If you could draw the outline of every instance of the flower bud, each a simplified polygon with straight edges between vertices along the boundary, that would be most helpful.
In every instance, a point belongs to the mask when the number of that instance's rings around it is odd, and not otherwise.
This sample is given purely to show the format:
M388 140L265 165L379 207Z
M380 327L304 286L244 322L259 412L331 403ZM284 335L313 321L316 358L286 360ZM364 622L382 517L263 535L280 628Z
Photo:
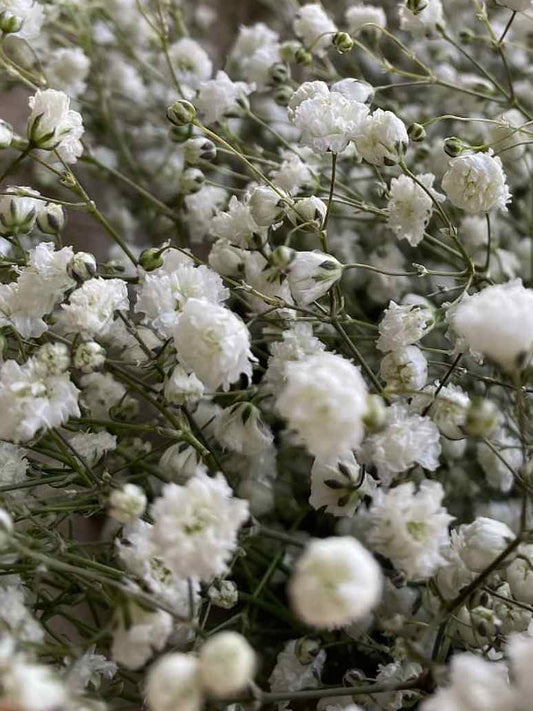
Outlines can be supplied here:
M74 354L73 363L74 367L85 373L89 373L97 370L104 366L106 355L105 350L101 345L94 341L88 341L78 346Z
M69 351L66 345L62 343L47 343L40 347L35 356L35 362L44 370L45 374L50 376L59 375L67 371L70 364L70 356Z
M276 191L272 188L268 186L258 186L252 192L249 201L250 210L252 217L257 224L262 227L269 227L274 223L282 219L285 207L285 202L280 196L280 191Z
M147 498L143 490L134 484L129 483L124 485L122 489L117 489L112 492L109 498L109 515L124 524L132 523L143 515L146 508Z
M212 584L207 592L210 602L217 607L224 609L231 609L238 603L238 589L235 583L229 580L222 580L217 583Z
M295 257L295 252L291 248L284 245L280 245L269 255L268 261L271 266L281 270L288 268Z
M281 44L280 49L280 53L281 59L285 62L289 63L295 61L295 55L298 50L302 48L301 43L295 40L291 40L285 42Z
M196 113L196 109L188 100L180 99L167 109L167 119L175 126L184 126L191 123L195 119Z
M294 91L290 86L286 85L281 85L276 87L273 93L273 97L276 103L281 106L288 106L291 98L294 93Z
M315 638L309 637L303 637L298 640L295 649L295 654L300 664L305 665L311 664L314 659L316 658L320 651L321 647L321 642Z
M97 269L97 264L94 255L86 252L77 252L73 257L68 266L67 269L69 275L78 282L83 282L95 276Z
M190 165L196 165L200 160L213 161L216 157L216 148L214 143L208 139L200 137L188 139L185 144L185 160Z
M488 437L502 422L502 414L496 405L490 400L479 397L473 399L467 411L465 428L467 433L472 436L479 437Z
M415 15L420 14L428 5L427 0L407 0L407 8Z
M142 251L139 257L139 264L145 271L149 272L159 268L163 265L164 261L162 255L161 249L157 248L149 248Z
M11 34L19 32L23 26L24 20L23 18L13 13L8 10L3 10L5 11L0 12L0 32L4 34Z
M205 181L205 175L199 168L188 168L183 173L180 180L180 190L186 194L192 194L198 192L201 188Z
M446 154L453 158L459 156L463 151L465 147L463 142L460 138L456 137L447 137L444 141L444 150Z
M52 203L47 203L38 211L36 220L39 230L45 234L52 235L58 235L63 229L66 222L66 218L63 209L60 204Z
M282 84L286 82L290 77L290 71L288 66L284 63L276 63L269 68L269 74L273 84Z
M312 64L313 58L311 53L303 47L300 47L295 53L294 58L297 64L304 66L309 66Z
M295 204L293 208L289 208L287 213L291 222L296 225L305 225L305 229L309 231L316 231L320 229L327 210L326 204L321 200L315 196L310 196L300 200Z
M381 430L385 424L387 416L386 406L381 396L377 395L369 395L367 399L367 410L363 419L365 426L369 431L373 432Z
M30 196L31 194L40 195L37 191L23 187L19 188L15 187L9 187L6 192L10 194L0 196L0 235L10 235L27 234L33 229L39 205L38 201ZM23 190L27 195L21 195L17 194L19 190Z
M0 119L0 149L8 148L11 144L13 137L13 130L10 124Z
M345 32L337 32L333 37L332 43L335 48L340 54L344 54L352 50L354 44L353 40L349 34Z
M411 141L416 142L420 142L424 141L427 135L425 128L419 123L414 123L409 126L407 130L408 135Z

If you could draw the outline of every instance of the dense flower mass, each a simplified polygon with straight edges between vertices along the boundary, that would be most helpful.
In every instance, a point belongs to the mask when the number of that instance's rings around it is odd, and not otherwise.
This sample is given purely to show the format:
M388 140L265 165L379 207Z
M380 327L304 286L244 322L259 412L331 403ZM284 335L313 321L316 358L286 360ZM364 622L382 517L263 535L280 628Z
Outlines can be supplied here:
M221 0L0 0L0 711L234 711L240 707L257 711L531 711L533 646L533 255L531 39L532 0L348 0L226 3Z

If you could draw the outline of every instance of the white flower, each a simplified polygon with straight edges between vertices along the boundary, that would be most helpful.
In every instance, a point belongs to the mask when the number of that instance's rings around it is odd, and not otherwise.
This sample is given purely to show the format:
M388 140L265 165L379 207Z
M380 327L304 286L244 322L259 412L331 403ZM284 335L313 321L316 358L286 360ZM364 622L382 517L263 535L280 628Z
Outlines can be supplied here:
M15 658L1 675L2 687L2 703L22 711L54 711L59 708L65 707L69 704L66 690L62 682L56 677L52 667L32 663L25 661L21 658Z
M253 90L253 86L242 82L233 82L227 74L223 71L218 71L215 79L210 80L201 84L197 96L194 101L195 106L202 115L206 124L215 123L240 108L239 101L247 96Z
M253 247L258 235L262 243L262 231L253 218L251 212L249 204L241 202L233 195L230 199L227 211L218 213L211 221L211 231L214 236L222 239L226 239L233 244L242 247Z
M386 28L387 22L385 13L382 8L364 4L351 5L346 11L345 16L349 33L354 34L361 30L372 30L375 28L369 27L363 27L369 23L374 24Z
M225 572L228 561L236 546L239 528L248 519L248 506L246 502L232 496L232 492L221 473L212 478L199 472L182 486L171 484L165 486L162 494L151 507L154 521L153 540L166 566L181 577L196 577L206 582Z
M60 48L53 51L46 61L46 75L50 86L56 89L62 90L72 98L75 99L86 90L86 81L89 71L90 65L90 61L81 48L77 47L70 48Z
M215 436L222 446L235 452L252 455L262 452L273 443L273 436L270 430L262 420L260 410L251 403L237 403L222 411L216 419L215 424Z
M379 325L379 337L375 346L382 352L395 351L417 342L427 334L434 326L434 317L430 309L422 304L409 304L399 305L391 301Z
M506 176L503 170L501 159L490 152L484 153L472 153L461 155L450 160L448 169L442 180L442 186L447 196L453 205L471 214L490 211L494 208L506 210L506 206L511 197L506 181Z
M233 631L224 631L211 636L202 646L199 657L200 673L202 683L207 692L217 697L229 696L243 690L248 683L252 681L255 669L255 653L246 640L241 634Z
M415 247L422 241L426 227L431 217L434 203L430 195L411 178L405 175L401 175L397 178L392 178L390 186L390 196L388 206L389 213L387 226L394 231L398 239L406 239L411 246ZM418 179L436 199L444 198L432 190L435 175L430 174L417 175Z
M284 202L280 194L281 191L277 191L268 186L258 186L252 190L249 200L249 205L252 217L257 224L262 227L269 227L274 223L282 219L284 208Z
M31 359L21 366L14 360L5 361L0 368L0 410L4 413L0 423L0 439L10 440L17 442L30 440L37 432L65 424L70 416L79 417L78 396L79 391L70 380L68 374L54 375L50 376Z
M531 605L533 602L533 548L530 543L529 545L522 545L519 549L519 554L507 567L505 573L506 580L509 584L514 598L524 604Z
M270 347L271 356L269 357L267 371L265 375L266 382L278 392L284 387L287 381L287 363L304 360L306 357L325 351L325 345L313 335L312 325L304 322L295 324L282 332L282 340L272 343Z
M193 89L197 89L201 84L210 78L212 71L212 63L208 55L198 42L188 37L183 37L169 47L168 51L170 59L178 80L187 86Z
M327 211L327 207L324 201L314 195L300 199L293 205L287 209L287 214L290 221L295 225L301 225L306 227L311 230L319 230L323 223Z
M327 47L331 45L333 35L338 30L335 24L328 16L320 4L316 3L311 3L303 6L298 9L293 25L295 34L301 39L306 48L320 56L324 54Z
M365 104L347 97L340 91L330 91L326 83L319 81L303 83L292 97L289 104L289 118L301 132L301 143L310 148L316 153L325 153L329 151L340 153L361 133L364 120L368 113L368 108Z
M107 331L113 322L115 311L120 310L127 310L129 306L127 287L126 283L120 279L93 278L83 283L81 287L74 291L70 296L68 304L62 304L61 321L67 332L82 332L90 336L101 335Z
M313 185L313 172L310 166L298 156L290 153L281 164L279 168L272 173L272 182L282 190L291 195L296 194L302 187Z
M166 336L178 320L179 311L190 298L201 299L217 305L228 298L229 292L224 286L220 276L207 266L194 266L190 264L182 264L177 266L175 270L168 272L161 269L145 275L138 293L135 311L144 314L146 322Z
M115 617L111 650L112 659L128 669L137 669L141 667L152 657L155 652L164 648L173 628L173 618L169 613L159 609L154 611L143 608L133 602L129 602L127 617L124 611L118 610Z
M257 23L252 26L244 26L240 27L238 36L231 52L230 58L239 66L240 72L248 81L256 84L259 89L263 89L270 81L269 69L274 64L280 61L280 48L278 34L262 23Z
M146 508L147 498L143 490L135 484L127 483L120 489L114 489L109 498L109 515L123 524L129 524L142 516Z
M95 341L86 341L78 346L74 352L73 363L74 367L80 370L84 373L90 373L103 367L106 359L106 354L105 350L100 344Z
M97 464L107 452L114 451L117 445L117 437L103 430L97 433L78 433L69 438L69 443L76 452L86 461L89 466L93 466Z
M375 480L361 470L352 452L339 458L333 458L327 460L316 458L311 469L311 491L309 502L313 508L318 509L325 507L325 511L335 516L352 516L365 496L372 496L376 486Z
M367 535L368 544L375 550L389 558L397 569L404 571L410 580L424 580L432 576L444 560L441 549L448 544L448 525L453 518L441 504L444 496L444 490L439 482L424 480L416 491L413 481L400 485L385 492L380 488L374 495L369 514L370 522L370 529Z
M480 573L491 564L507 547L515 538L514 534L506 524L490 518L478 517L470 524L463 524L458 529L461 536L462 545L459 551L459 555L468 568L475 573Z
M326 659L326 651L307 637L299 640L292 640L286 643L282 651L278 654L276 664L270 676L269 682L273 692L287 691L298 691L302 689L310 689L320 687L320 675Z
M258 252L243 252L241 267L244 266L244 278L246 283L262 295L261 297L250 294L245 295L251 309L260 313L266 309L264 296L280 299L282 303L292 304L293 301L288 281L285 277L285 267L270 266L265 257ZM295 312L285 312L291 318Z
M210 603L223 609L232 609L237 603L239 598L238 589L235 583L230 580L221 580L220 582L212 584L207 591Z
M192 298L186 302L177 324L172 330L172 334L177 352L181 362L193 371L203 383L213 391L221 386L225 390L243 374L251 377L253 356L250 350L250 335L244 323L227 308Z
M454 655L451 661L451 672L449 685L438 689L434 695L426 699L421 705L421 711L497 711L514 708L513 694L508 682L508 670L504 664L491 662L473 654L466 653Z
M27 470L29 463L25 456L25 450L8 442L0 442L0 480L2 485L16 484L25 480Z
M123 400L127 392L125 386L114 378L110 373L100 373L96 372L85 375L80 378L80 384L83 389L82 400L83 404L88 408L92 417L99 418L108 419L109 415L109 410Z
M149 711L201 711L203 696L200 676L199 661L192 654L173 653L162 656L149 670L146 683L146 694Z
M519 279L503 284L489 286L470 297L464 298L448 315L453 330L473 352L482 354L499 364L504 370L513 371L526 363L533 349L533 290L525 288Z
M82 118L79 113L70 109L70 99L64 92L51 89L37 90L35 95L29 98L29 106L31 111L28 121L28 137L31 143L41 149L48 150L56 150L64 161L68 163L75 163L84 151L80 140L84 132Z
M24 186L9 186L4 192L9 194L0 195L0 235L6 235L27 234L33 229L35 222L41 203L42 202L30 196L32 195L39 196L39 192Z
M373 165L379 166L396 164L401 160L408 146L409 138L404 124L393 112L376 109L373 113L365 117L360 126L359 134L356 138L356 147L364 160Z
M460 387L452 384L440 388L440 384L437 380L434 384L425 387L423 391L415 396L411 403L411 410L420 414L427 410L427 414L435 423L444 436L451 439L458 439L464 436L463 429L466 423L467 413L470 403L470 398ZM440 389L436 397L437 389Z
M19 37L24 40L36 40L40 34L43 23L45 19L45 11L43 6L35 0L0 0L0 12L7 11L22 20L22 24L15 36Z
M519 439L506 433L502 428L499 431L491 435L490 440L498 453L494 452L485 442L480 441L477 446L477 459L482 468L489 486L504 493L508 493L514 485L515 479L513 471L518 475L521 469L523 462L521 446Z
M394 477L398 474L406 471L417 464L430 471L437 469L441 450L439 430L430 418L410 413L405 405L396 402L387 411L386 428L366 438L364 446L364 458L367 463L372 464L376 467L379 477L385 485L389 485Z
M435 31L438 26L443 26L445 22L444 20L443 9L441 0L425 0L422 9L418 12L414 12L409 9L406 0L400 8L400 25L402 29L410 33L416 37L422 37Z
M198 400L204 394L204 386L194 373L188 374L186 370L178 364L173 370L165 385L164 392L166 400L173 404L180 405Z
M210 185L204 185L198 192L185 196L184 200L185 212L184 218L189 226L190 230L190 239L192 243L201 242L210 229L211 225L212 219L220 208L224 205L227 199L227 194L224 188Z
M428 368L426 359L422 351L414 345L409 345L390 352L382 359L380 367L380 375L385 380L388 392L399 394L423 388L426 383L428 374Z
M76 693L83 693L89 684L91 684L98 689L103 678L109 680L113 678L118 670L117 664L108 660L104 655L95 653L91 651L92 647L76 660L68 671L67 682L68 688Z
M370 553L355 538L345 537L333 537L325 539L317 539L310 542L296 563L289 585L289 594L294 611L305 623L315 627L332 628L345 626L356 620L363 618L375 608L379 602L382 591L382 576L379 566Z
M179 483L183 483L196 474L201 462L198 452L192 446L182 442L178 442L165 450L159 461L159 467L168 475L170 479Z
M320 353L309 357L301 361L288 363L286 370L287 383L277 400L277 407L280 413L288 422L289 427L297 431L311 453L320 457L330 457L342 455L351 449L356 449L360 444L364 434L363 419L367 406L367 388L359 369L340 356L329 353Z
M0 586L0 619L5 632L6 632L20 643L28 643L36 645L43 643L45 635L44 630L40 624L33 616L25 601L24 590L18 581L13 584L4 585Z
M343 266L332 256L319 251L311 252L297 252L289 267L288 279L291 291L297 303L301 306L306 306L323 296L341 278L343 271Z

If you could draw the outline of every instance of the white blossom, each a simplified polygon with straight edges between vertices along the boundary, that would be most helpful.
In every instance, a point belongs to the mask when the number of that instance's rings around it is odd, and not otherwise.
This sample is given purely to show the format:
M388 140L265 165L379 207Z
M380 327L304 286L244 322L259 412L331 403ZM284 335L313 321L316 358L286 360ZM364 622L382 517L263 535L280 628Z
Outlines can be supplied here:
M442 186L449 200L457 207L468 213L474 214L482 212L488 212L495 208L506 210L506 206L511 198L500 158L488 153L468 153L452 159L442 181Z
M433 328L435 321L431 310L422 304L409 304L399 305L393 301L391 301L379 325L379 336L376 346L382 352L395 351L417 342L422 338Z
M387 225L400 240L405 239L413 247L417 246L423 239L425 230L429 222L434 206L434 200L444 198L432 189L435 176L431 174L417 175L418 180L426 187L427 191L411 178L405 175L400 176L391 180L390 189L390 196L388 206L389 213Z
M323 296L341 278L343 270L342 265L333 257L318 251L308 252L302 252L295 253L294 258L290 264L288 278L291 291L297 303L301 306L306 306Z
M484 517L477 517L472 524L464 524L459 527L462 543L459 554L468 568L475 573L479 573L492 564L514 539L514 535L507 525L499 521Z
M412 11L408 6L407 0L404 1L400 8L400 27L418 38L433 32L440 26L444 26L445 23L442 4L441 0L426 0L422 3L420 11L416 12Z
M337 30L335 23L329 17L319 3L309 3L299 8L293 25L295 33L309 50L314 52L320 56L324 54L325 50L332 42L332 36Z
M361 123L355 142L357 149L365 161L373 165L379 166L396 164L401 160L409 142L409 138L404 124L393 112L376 109L373 113L366 116Z
M153 611L145 609L134 603L129 603L128 614L128 620L124 619L125 615L124 611L117 610L113 632L111 651L112 659L128 669L137 669L143 666L152 656L155 652L163 649L171 633L173 625L173 620L171 615L163 610L157 610Z
M219 121L226 116L239 109L239 101L246 97L253 89L253 85L249 85L243 82L233 82L227 74L223 71L218 71L215 79L213 79L202 83L199 88L198 94L194 101L197 108L202 115L206 123L209 124Z
M243 690L253 679L256 661L254 651L242 635L233 631L223 631L212 636L202 646L199 657L200 675L203 685L207 692L217 697L229 696Z
M407 345L386 354L381 362L380 369L380 375L385 380L388 392L395 394L400 394L422 389L425 385L427 381L428 371L427 361L422 351L414 345Z
M199 662L194 656L180 653L173 653L162 656L150 669L147 676L146 691L147 701L150 711L200 711L203 698L199 666Z
M29 106L31 111L28 121L28 139L38 147L45 150L56 150L62 159L67 163L75 163L84 151L80 140L84 132L83 124L81 115L70 108L70 99L64 92L51 89L37 90L35 95L29 98Z
M102 335L109 329L113 322L115 311L119 310L123 311L129 308L128 296L126 283L120 279L106 279L98 277L89 280L71 294L68 303L62 305L61 320L63 326L67 332L82 332L90 336Z
M325 459L316 458L311 469L311 491L309 502L313 508L318 509L325 507L326 512L336 516L352 516L361 503L365 496L372 496L376 488L376 483L374 479L362 471L353 454L353 452L339 458Z

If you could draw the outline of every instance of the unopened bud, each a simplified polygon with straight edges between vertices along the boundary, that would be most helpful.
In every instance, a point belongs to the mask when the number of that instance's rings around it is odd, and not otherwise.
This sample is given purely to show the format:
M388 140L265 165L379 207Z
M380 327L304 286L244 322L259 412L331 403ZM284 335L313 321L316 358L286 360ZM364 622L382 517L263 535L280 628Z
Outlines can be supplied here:
M65 225L66 221L65 215L61 205L54 203L47 203L38 211L36 220L39 230L45 234L56 235L62 231Z
M163 265L163 260L161 250L158 248L149 248L142 251L139 257L139 264L145 271L149 272L159 268Z
M463 142L460 138L456 137L447 137L444 141L444 150L446 154L453 158L459 156L463 151L465 147Z
M345 32L337 32L333 37L332 43L335 48L340 54L344 54L352 50L354 44L353 40L349 34Z
M273 97L276 103L281 106L288 106L291 98L294 93L294 91L290 86L286 85L281 85L276 87L273 93Z
M285 42L281 44L280 51L280 56L283 61L289 63L295 61L295 56L297 51L302 48L301 43L295 40L291 40Z
M407 0L407 7L414 15L418 15L426 8L428 4L427 0Z
M167 118L174 126L183 126L191 123L194 119L196 115L196 109L188 100L180 99L167 109Z
M4 34L13 34L19 32L22 27L24 22L23 18L13 13L8 10L3 10L0 14L0 32Z
M316 657L319 653L321 648L321 642L311 637L303 637L297 641L295 649L295 654L299 662L304 665L310 664Z
M286 82L290 77L290 71L288 66L284 63L276 63L269 68L269 74L271 79L274 84L282 84Z
M198 192L205 182L205 175L199 168L188 168L183 173L180 180L180 191L186 194L190 194Z
M187 140L185 144L185 160L190 165L196 165L201 160L211 161L215 159L216 155L216 148L214 143L208 139L200 137L196 137Z
M294 58L297 64L304 66L311 66L313 59L312 55L309 51L302 47L300 47L295 53Z
M294 259L296 253L291 248L283 245L276 248L269 256L269 264L274 267L279 269L283 269L288 267Z
M414 123L409 126L407 132L409 137L411 141L416 142L420 142L424 141L427 135L425 128L420 123Z
M94 277L97 271L97 264L94 255L86 252L79 252L74 255L67 268L68 274L78 282L82 282Z
M8 123L0 119L0 149L8 148L11 144L13 137L13 131L12 126Z

